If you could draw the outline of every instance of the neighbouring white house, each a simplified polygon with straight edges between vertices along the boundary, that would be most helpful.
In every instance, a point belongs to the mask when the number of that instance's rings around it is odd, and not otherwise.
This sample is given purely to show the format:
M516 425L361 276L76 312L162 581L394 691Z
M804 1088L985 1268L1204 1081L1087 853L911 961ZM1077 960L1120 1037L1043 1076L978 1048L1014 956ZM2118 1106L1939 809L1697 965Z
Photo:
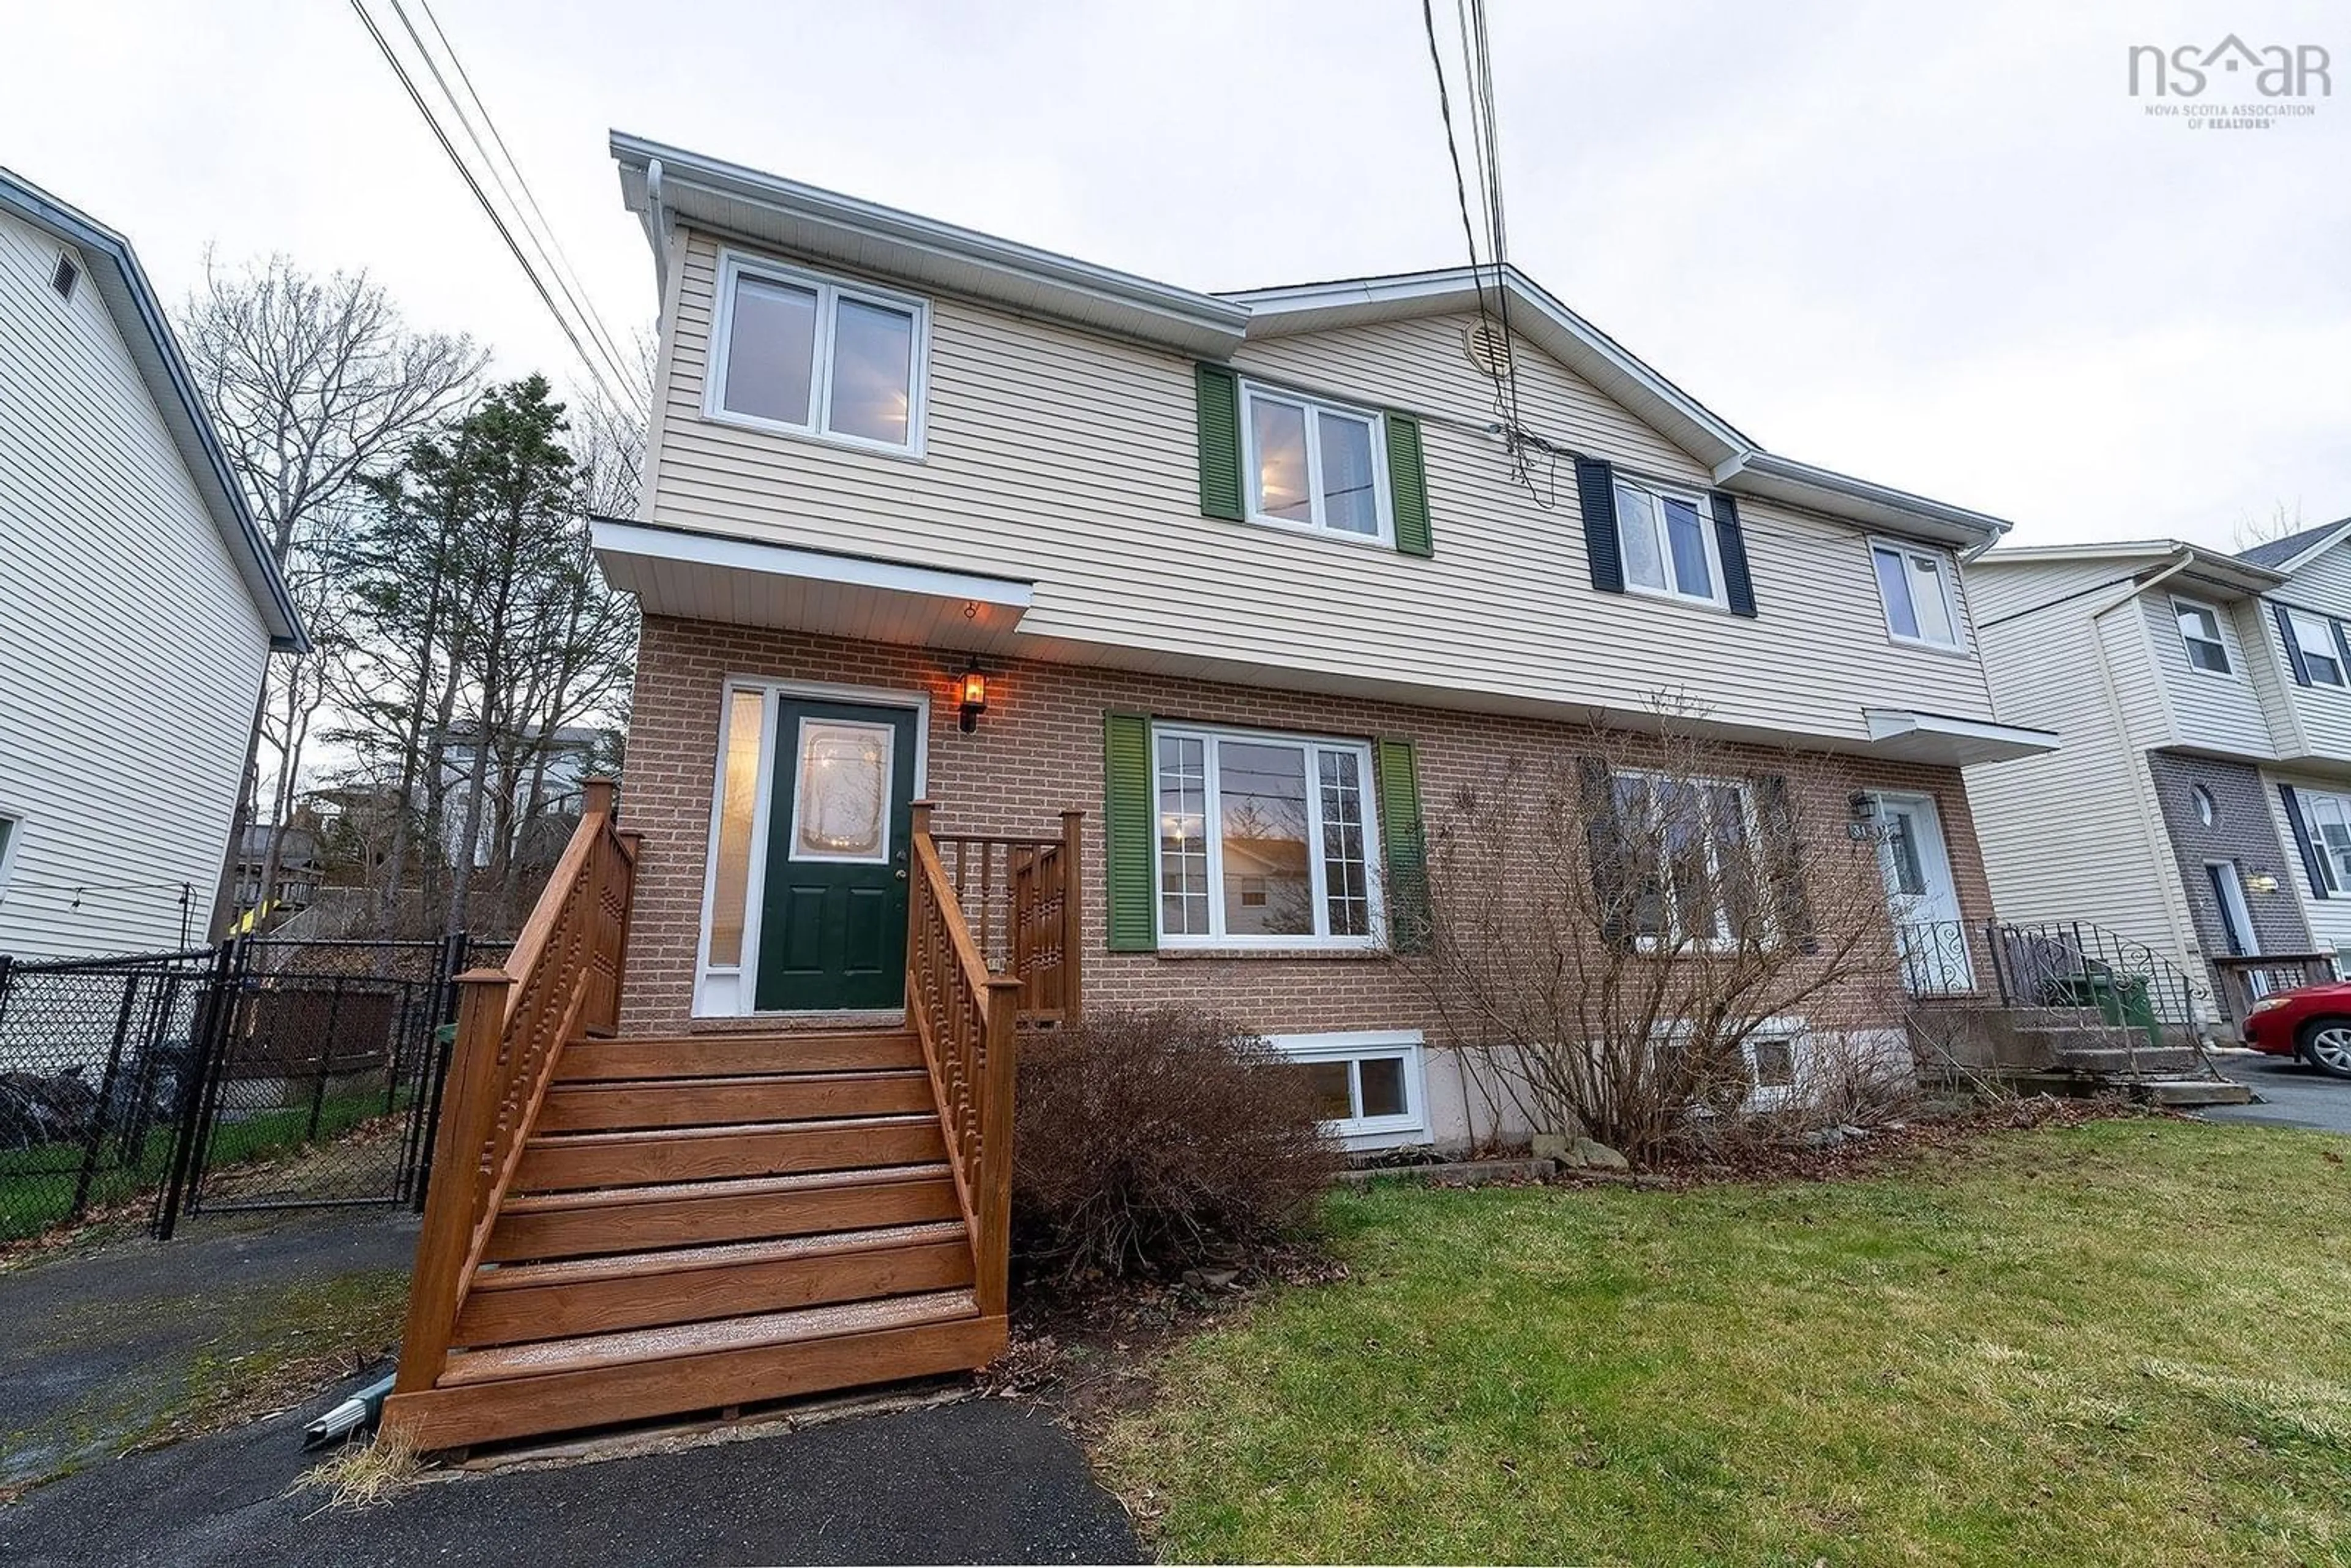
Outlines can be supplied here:
M2122 967L2174 967L2196 984L2210 1021L2233 1026L2265 991L2351 971L2351 518L2232 555L2172 539L1995 549L1975 563L1970 580L1986 668L2003 716L2060 734L2054 753L1972 765L1967 777L1993 895L2004 919L2089 928Z
M25 959L177 947L206 935L221 883L254 713L271 653L308 648L300 620L199 400L161 303L125 239L8 171L0 168L0 953Z

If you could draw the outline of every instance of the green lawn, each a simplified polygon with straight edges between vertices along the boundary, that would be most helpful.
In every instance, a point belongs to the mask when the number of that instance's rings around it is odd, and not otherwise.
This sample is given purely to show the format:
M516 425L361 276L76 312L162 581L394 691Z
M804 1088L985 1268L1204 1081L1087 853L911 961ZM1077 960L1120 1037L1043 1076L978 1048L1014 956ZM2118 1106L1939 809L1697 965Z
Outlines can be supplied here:
M1290 1291L1175 1354L1156 1407L1127 1416L1108 1437L1105 1458L1123 1491L1156 1513L1162 1555L1186 1560L1813 1564L2351 1563L2351 1190L2344 1139L2262 1129L2119 1120L2001 1136L1893 1177L1667 1193L1627 1188L1429 1191L1393 1186L1331 1200L1331 1223L1353 1276L1344 1283Z

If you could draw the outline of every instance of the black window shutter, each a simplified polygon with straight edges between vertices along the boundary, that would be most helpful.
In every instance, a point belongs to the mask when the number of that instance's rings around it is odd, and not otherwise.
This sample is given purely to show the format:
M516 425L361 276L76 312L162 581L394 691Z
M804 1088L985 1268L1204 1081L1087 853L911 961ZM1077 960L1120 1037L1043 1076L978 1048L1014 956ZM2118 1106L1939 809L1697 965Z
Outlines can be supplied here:
M1581 797L1596 904L1603 940L1613 946L1625 946L1633 939L1631 843L1618 819L1613 770L1604 758L1578 758Z
M1602 591L1619 593L1625 591L1614 497L1612 465L1604 461L1579 456L1575 460L1579 502L1583 517L1592 585Z
M2281 784L2278 788L2282 803L2314 894L2322 899L2329 895L2326 872L2300 807L2296 791L2293 786Z
M1741 525L1735 498L1722 492L1710 492L1709 497L1721 565L1724 575L1729 608L1735 613L1752 619L1758 615Z
M2351 638L2347 638L2344 623L2330 618L2329 624L2339 664L2346 683L2351 683Z
M1237 375L1231 369L1202 362L1195 366L1200 501L1202 515L1238 521L1243 518L1240 464L1239 402Z
M2283 645L2292 674L2298 685L2306 686L2312 684L2307 666L2294 632L2287 608L2283 603L2273 603L2273 617Z
M1760 821L1766 837L1761 857L1769 877L1782 937L1807 955L1821 950L1803 877L1804 856L1785 778L1777 774L1759 777Z

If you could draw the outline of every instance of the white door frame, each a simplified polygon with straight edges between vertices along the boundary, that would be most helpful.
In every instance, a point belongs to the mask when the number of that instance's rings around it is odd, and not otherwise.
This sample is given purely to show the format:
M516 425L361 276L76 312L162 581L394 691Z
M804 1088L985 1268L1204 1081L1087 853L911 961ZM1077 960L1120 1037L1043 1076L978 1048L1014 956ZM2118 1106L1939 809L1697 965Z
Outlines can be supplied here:
M2224 937L2241 937L2242 947L2228 956L2259 956L2262 949L2245 897L2241 871L2233 860L2211 860L2204 862L2208 883L2213 888L2219 904Z
M1923 957L1933 977L1927 989L1938 993L1973 991L1975 981L1967 930L1937 801L1932 795L1917 791L1878 790L1870 793L1881 823L1891 807L1906 811L1918 831L1915 837L1920 872L1928 892L1916 896L1948 912L1927 915L1928 920L1956 926L1958 940L1954 947L1937 946ZM1896 918L1897 944L1906 942L1904 912L1895 906L1893 900L1904 896L1896 891L1889 839L1881 829L1877 844L1881 873L1886 882L1890 914Z
M924 692L732 674L721 684L718 720L691 1012L694 1017L753 1016L772 793L778 758L777 709L785 698L807 698L914 711L915 726L913 800L925 799L931 698ZM745 882L745 903L741 961L732 967L711 966L709 956L725 783L726 734L735 694L748 691L762 695L761 741L753 806L753 822Z

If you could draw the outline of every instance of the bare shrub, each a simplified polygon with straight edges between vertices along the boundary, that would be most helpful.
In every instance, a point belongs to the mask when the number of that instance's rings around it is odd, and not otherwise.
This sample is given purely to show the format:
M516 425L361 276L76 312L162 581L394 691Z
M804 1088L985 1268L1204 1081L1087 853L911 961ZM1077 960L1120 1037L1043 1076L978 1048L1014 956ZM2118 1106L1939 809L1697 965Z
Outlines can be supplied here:
M1734 746L1704 734L1698 711L1661 698L1640 730L1593 724L1558 755L1509 758L1481 781L1430 802L1426 827L1426 894L1404 946L1478 1096L1538 1134L1592 1136L1650 1162L1703 1128L1715 1139L1746 1118L1779 1131L1847 1116L1908 1076L1898 960L1876 840L1849 831L1860 783L1830 758ZM1849 1036L1810 1021L1856 1016L1890 1025Z
M1092 1271L1115 1276L1180 1268L1210 1260L1223 1248L1269 1243L1310 1219L1313 1203L1341 1163L1340 1152L1322 1134L1307 1081L1250 1032L1221 1017L1178 1009L1090 1009L1081 1028L1023 1037L1013 1161L1015 1251L1031 1271L1067 1280Z

